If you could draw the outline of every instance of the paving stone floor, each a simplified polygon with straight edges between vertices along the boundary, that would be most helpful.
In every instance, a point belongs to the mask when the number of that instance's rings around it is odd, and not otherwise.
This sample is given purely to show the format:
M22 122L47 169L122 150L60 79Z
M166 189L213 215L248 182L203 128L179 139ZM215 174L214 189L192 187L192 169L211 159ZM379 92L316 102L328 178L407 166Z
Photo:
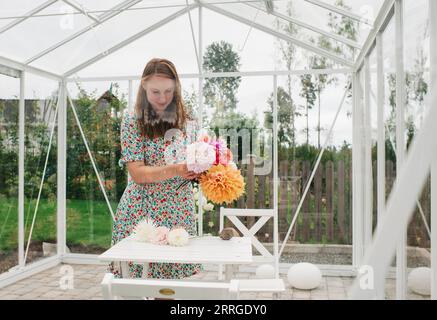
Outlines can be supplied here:
M89 300L101 300L102 296L100 284L106 271L106 265L70 265L62 264L0 289L0 300L59 300L68 300L72 299ZM354 279L347 277L324 277L321 284L318 288L309 291L290 288L285 275L281 275L284 279L287 289L279 295L279 299L284 300L342 300L348 298L348 290ZM271 293L245 293L241 295L241 299L257 300L272 299L273 297ZM395 299L395 281L388 278L386 288L386 299ZM62 280L65 274L66 269L73 271L73 288L64 288ZM195 278L203 280L217 280L217 272L205 271ZM430 298L408 292L408 299L414 300L418 299L422 300ZM251 278L255 276L253 273L237 273L235 278Z

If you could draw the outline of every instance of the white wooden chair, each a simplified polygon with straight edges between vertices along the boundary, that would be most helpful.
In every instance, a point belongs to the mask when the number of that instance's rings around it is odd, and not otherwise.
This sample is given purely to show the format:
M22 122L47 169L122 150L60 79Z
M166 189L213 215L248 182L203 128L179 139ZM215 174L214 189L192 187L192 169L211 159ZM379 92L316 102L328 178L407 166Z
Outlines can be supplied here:
M195 281L173 280L149 279L116 279L112 273L106 273L104 278L101 284L103 297L105 300L124 299L138 299L146 297L199 300L230 300L239 299L240 292L271 292L276 293L286 290L282 279L276 279L232 280L229 282L211 282Z
M276 271L275 278L279 277L278 272L279 268L278 249L277 245L278 243L278 239L277 228L275 228L277 218L275 215L274 209L251 209L229 208L220 207L220 233L224 227L224 219L228 218L239 231L245 236L251 238L253 247L261 254L254 255L253 259L255 263L259 264L264 263L272 263L274 266ZM273 254L254 236L270 218L273 220L273 241L274 245L273 250ZM258 221L249 229L242 223L239 217L259 217ZM218 278L223 279L223 265L219 265Z

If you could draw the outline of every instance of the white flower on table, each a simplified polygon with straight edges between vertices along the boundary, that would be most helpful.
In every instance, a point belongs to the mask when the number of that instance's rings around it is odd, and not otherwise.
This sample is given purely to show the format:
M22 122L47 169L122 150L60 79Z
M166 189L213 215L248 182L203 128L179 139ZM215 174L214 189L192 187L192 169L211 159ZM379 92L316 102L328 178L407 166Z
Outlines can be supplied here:
M151 240L155 238L156 231L156 227L153 223L146 219L142 221L135 227L134 232L134 239L140 242L150 242Z
M167 241L168 239L168 244L174 246L184 246L188 244L189 236L188 232L185 229L181 228L173 228L168 234Z

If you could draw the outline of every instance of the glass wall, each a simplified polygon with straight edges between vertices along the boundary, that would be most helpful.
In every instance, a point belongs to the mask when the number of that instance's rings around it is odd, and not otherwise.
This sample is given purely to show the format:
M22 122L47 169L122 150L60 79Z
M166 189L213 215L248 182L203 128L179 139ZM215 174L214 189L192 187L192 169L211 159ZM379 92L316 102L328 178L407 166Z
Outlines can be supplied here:
M112 215L109 207L99 183L84 141L86 140L102 182L108 200L113 213L115 214L118 203L127 183L127 176L124 169L119 167L118 162L120 158L120 128L122 113L127 106L128 96L128 84L124 82L86 82L82 83L69 83L68 90L74 105L78 119L78 123L74 115L72 107L68 102L67 125L67 184L66 188L67 196L67 246L72 253L101 253L111 246ZM85 136L82 137L79 127L79 123Z
M0 253L0 274L5 272L18 264L18 149L18 118L20 83L20 79L0 74L0 160Z
M420 130L429 110L428 96L430 79L429 32L429 26L428 11L429 1L423 0L412 1L410 0L404 0L404 27L405 33L404 37L405 41L405 73L406 101L405 120L406 128L405 132L407 148L409 148L414 138ZM431 245L430 239L431 211L431 179L429 175L423 189L416 201L416 206L407 230L407 269L408 273L418 267L431 267L430 255ZM420 296L415 295L411 290L408 290L409 297L413 299Z
M25 252L27 249L26 263L33 262L45 257L56 255L57 195L57 126L53 127L56 120L56 109L58 97L58 82L27 73L25 85L25 180L24 192L25 196L24 219L25 241ZM40 183L44 176L43 184Z
M219 218L220 206L232 208L273 208L273 138L272 134L273 88L273 77L242 77L206 78L203 87L204 98L203 115L203 127L208 129L210 135L224 139L232 152L233 160L241 171L245 182L245 194L232 203L219 205L208 202L214 208L204 212L204 232L217 235L219 230ZM273 237L273 223L270 219L258 232L255 236L262 242L266 242L270 248ZM256 223L258 217L246 217L242 222L249 228ZM226 219L225 226L233 226L231 222Z
M340 74L305 74L300 76L278 77L278 114L279 130L278 134L279 162L279 229L281 244L298 209L298 214L285 247L280 261L292 263L305 261L320 264L351 264L352 204L351 148L352 138L352 125L350 92L347 88L351 76ZM314 254L308 254L307 249L300 250L298 244L311 245ZM341 108L330 135L330 130L341 104ZM317 167L316 163L324 147L325 149ZM310 178L314 170L314 177Z

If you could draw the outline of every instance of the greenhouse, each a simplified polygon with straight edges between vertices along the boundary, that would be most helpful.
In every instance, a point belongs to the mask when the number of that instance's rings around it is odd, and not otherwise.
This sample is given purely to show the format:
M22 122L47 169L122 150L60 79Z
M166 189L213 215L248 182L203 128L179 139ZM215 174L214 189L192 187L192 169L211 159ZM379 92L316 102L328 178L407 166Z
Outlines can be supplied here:
M432 0L302 0L19 0L0 3L0 299L101 299L145 297L260 299L385 299L408 300L437 298L437 250L437 236L430 231L437 229L436 206L437 145L434 123L437 119L437 75L437 19L437 2ZM214 146L215 167L238 172L244 191L230 201L218 201L218 189L206 189L206 177L213 169L199 173L197 183L174 186L147 194L151 211L143 210L144 200L128 204L133 215L155 215L157 203L172 202L172 210L159 213L177 217L180 203L171 192L186 192L191 204L184 217L192 220L195 235L190 234L185 245L164 246L127 239L117 242L115 233L122 220L123 199L133 183L143 190L153 190L153 181L138 182L125 140L129 117L139 110L142 91L152 105L145 83L146 68L153 59L177 69L174 101L181 101L194 139ZM160 262L202 264L202 269L193 275L171 280L148 279ZM107 264L119 261L121 273L132 273L132 261L142 266L143 283L114 278ZM219 161L219 141L223 142L232 167ZM134 156L146 168L145 152ZM165 187L181 177L176 176L161 183ZM234 231L225 241L224 230ZM179 156L177 148L169 153Z

